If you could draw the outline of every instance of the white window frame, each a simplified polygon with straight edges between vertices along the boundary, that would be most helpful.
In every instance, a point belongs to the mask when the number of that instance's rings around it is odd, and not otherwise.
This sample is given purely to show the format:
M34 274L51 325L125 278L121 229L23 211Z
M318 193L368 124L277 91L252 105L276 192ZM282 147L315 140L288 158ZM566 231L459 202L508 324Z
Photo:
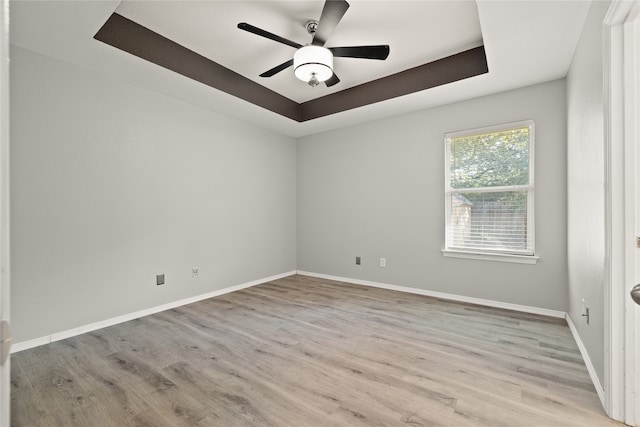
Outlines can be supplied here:
M533 119L509 123L447 133L444 140L445 144L445 247L442 252L445 257L466 258L493 261L535 264L539 258L536 254L535 247L535 206L534 175L535 165L534 161L535 127ZM452 236L451 223L451 201L452 195L457 193L514 191L512 190L527 190L527 237L530 243L532 253L527 253L516 251L507 251L487 249L456 247L451 244ZM450 187L450 143L453 138L503 131L526 126L529 127L529 185L482 187L482 189L454 189Z

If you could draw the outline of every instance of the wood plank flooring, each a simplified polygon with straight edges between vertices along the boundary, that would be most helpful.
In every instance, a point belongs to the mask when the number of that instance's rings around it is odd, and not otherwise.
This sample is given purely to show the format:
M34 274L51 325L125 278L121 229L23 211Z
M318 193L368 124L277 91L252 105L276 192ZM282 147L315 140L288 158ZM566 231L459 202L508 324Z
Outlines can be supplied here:
M606 418L571 333L563 320L300 276L293 276L25 351L12 355L12 426L370 426L623 426Z

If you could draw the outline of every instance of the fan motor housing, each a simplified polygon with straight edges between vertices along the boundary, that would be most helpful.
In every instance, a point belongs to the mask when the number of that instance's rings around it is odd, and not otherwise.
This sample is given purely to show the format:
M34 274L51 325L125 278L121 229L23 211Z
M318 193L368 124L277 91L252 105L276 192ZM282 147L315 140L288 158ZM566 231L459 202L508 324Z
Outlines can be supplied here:
M305 27L308 33L312 35L315 34L318 25L318 21L316 20L310 20L305 23Z

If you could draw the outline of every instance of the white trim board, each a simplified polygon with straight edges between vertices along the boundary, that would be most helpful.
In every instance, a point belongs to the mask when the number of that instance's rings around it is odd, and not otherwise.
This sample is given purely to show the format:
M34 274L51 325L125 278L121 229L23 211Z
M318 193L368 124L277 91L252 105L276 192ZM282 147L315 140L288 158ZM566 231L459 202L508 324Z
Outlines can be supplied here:
M606 281L604 285L605 329L605 360L604 367L605 411L611 418L632 425L640 425L640 404L638 398L639 381L637 355L638 335L634 310L629 308L632 304L627 293L636 282L636 248L635 239L637 228L637 182L638 160L636 156L637 126L634 120L626 120L638 116L638 103L637 70L640 57L638 41L640 1L612 0L603 22L603 60L605 131L605 194L606 198L605 213Z
M42 337L12 344L11 350L11 354L75 336L92 331L143 317L149 315L164 311L196 302L225 294L265 283L296 274L296 270L229 287L172 302L138 311L82 326Z
M567 312L535 307L477 298L415 288L394 285L357 279L348 278L329 275L303 271L297 271L297 274L302 275L355 284L375 287L403 292L428 296L443 299L480 305L528 313L541 315L564 319Z
M604 408L605 405L605 398L604 389L597 375L594 367L591 361L588 353L584 344L581 339L575 326L568 313L566 315L566 320L579 349L584 362L587 368L589 374L598 396Z

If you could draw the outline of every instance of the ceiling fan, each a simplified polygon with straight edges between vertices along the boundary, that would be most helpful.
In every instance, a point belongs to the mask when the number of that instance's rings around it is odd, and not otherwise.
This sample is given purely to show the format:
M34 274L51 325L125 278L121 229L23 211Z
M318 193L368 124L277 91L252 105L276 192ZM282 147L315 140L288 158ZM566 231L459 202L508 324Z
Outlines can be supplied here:
M312 42L306 46L279 36L244 22L237 25L239 29L288 45L297 49L292 59L285 62L261 74L260 77L270 77L292 66L296 77L314 87L323 82L329 87L341 82L333 70L333 57L340 57L384 60L389 56L390 49L388 45L357 46L345 47L334 47L324 48L325 44L344 15L349 7L349 3L344 0L326 0L319 21L311 20L306 23L306 29L313 37Z

